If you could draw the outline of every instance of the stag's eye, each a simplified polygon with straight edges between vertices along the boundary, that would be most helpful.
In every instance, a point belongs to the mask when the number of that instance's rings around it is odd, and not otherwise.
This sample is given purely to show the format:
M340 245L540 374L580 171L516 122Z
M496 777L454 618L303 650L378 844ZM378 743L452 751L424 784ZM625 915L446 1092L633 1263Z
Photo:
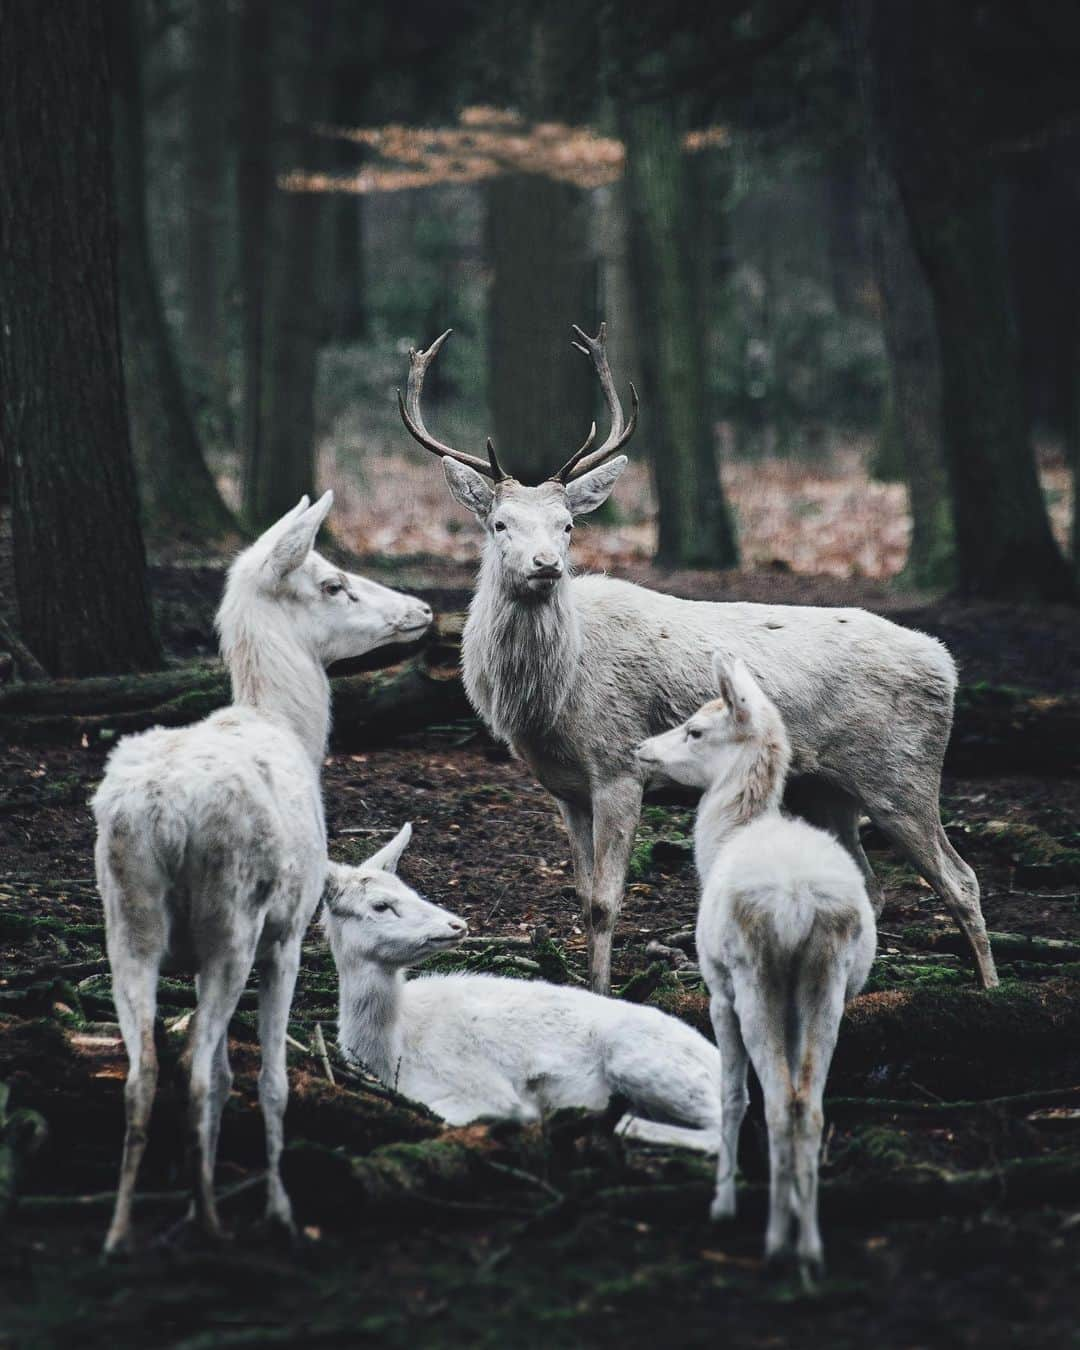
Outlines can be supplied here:
M703 732L698 728L687 728L687 738L691 740L697 740L701 739Z
M340 593L344 590L343 583L336 581L330 581L323 584L322 588L325 595L330 596L334 596Z
M506 524L501 520L494 521L494 530L497 532L504 532L507 528Z
M390 910L392 907L391 903L387 901L375 901L371 907L373 912L378 913L384 913Z
M567 534L571 534L574 527L572 523L566 524L564 532Z

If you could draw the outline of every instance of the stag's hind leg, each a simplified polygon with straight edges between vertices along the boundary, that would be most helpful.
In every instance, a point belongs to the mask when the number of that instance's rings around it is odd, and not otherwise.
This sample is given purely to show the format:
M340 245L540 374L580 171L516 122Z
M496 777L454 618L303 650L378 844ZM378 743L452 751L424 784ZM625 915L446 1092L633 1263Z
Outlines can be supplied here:
M948 839L941 824L935 790L933 799L899 804L889 801L867 801L867 807L876 822L900 851L941 897L971 947L979 981L984 988L996 987L999 983L981 908L979 883L973 870L958 854Z

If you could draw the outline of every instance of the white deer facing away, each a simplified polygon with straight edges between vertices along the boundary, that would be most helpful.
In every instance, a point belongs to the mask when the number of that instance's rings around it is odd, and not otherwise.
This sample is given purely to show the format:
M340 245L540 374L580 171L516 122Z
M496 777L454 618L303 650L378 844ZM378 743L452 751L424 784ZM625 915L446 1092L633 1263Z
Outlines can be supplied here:
M712 1214L715 1219L734 1215L737 1142L746 1107L747 1053L763 1088L770 1154L770 1203L765 1255L782 1260L794 1253L805 1276L819 1274L823 1264L817 1205L823 1093L846 1000L862 989L873 959L876 940L874 917L861 872L833 836L779 812L791 749L781 716L741 663L716 662L719 698L705 705L683 725L642 743L637 753L643 768L704 791L695 825L695 857L703 891L696 935L699 961L711 994L710 1011L723 1066L723 1135Z
M390 843L357 868L330 863L323 922L339 974L339 1043L345 1056L457 1126L485 1116L531 1122L562 1106L604 1110L614 1097L625 1099L633 1115L619 1124L627 1136L717 1152L721 1126L721 1063L716 1048L692 1028L654 1008L604 998L584 990L482 974L431 975L405 982L406 968L461 941L467 931L464 921L420 896L394 874L412 831L407 824Z
M320 771L329 729L330 691L325 665L422 634L433 617L425 603L342 571L313 551L314 539L333 501L329 491L312 507L307 497L237 558L231 569L217 619L224 659L232 677L233 705L188 728L152 730L119 742L93 803L97 826L96 864L118 1017L130 1063L125 1095L126 1135L116 1206L104 1249L111 1255L130 1245L132 1199L158 1078L153 1032L159 971L176 967L196 973L198 1004L190 1035L190 1132L193 1155L194 1215L209 1237L221 1235L212 1186L220 1117L231 1084L226 1029L253 965L259 974L260 1098L268 1143L268 1217L291 1228L291 1209L278 1172L287 1092L285 1037L303 936L325 883L326 853Z
M783 715L790 734L794 777L788 803L799 815L834 832L857 863L879 908L882 899L859 840L858 819L864 809L943 899L970 944L982 985L997 984L975 874L954 850L941 825L938 805L942 762L951 727L956 680L955 664L940 642L860 610L688 601L603 576L570 577L568 556L574 518L601 505L628 461L617 453L634 429L624 419L605 353L604 325L595 339L575 328L576 344L592 358L613 420L606 443L589 454L592 439L546 483L527 487L502 472L489 440L487 461L443 445L424 426L420 403L424 374L447 336L413 353L402 414L410 434L442 459L451 494L485 527L484 553L463 639L463 676L468 695L495 735L508 742L556 799L566 826L588 935L592 988L609 988L612 939L642 800L643 779L634 751L640 741L680 722L713 694L712 652L718 645L743 660Z

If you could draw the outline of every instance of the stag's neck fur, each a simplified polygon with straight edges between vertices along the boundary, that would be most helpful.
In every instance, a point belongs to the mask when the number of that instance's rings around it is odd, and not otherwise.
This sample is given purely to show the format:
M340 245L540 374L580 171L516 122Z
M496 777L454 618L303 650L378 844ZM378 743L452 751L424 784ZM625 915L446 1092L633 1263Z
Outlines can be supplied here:
M222 627L222 651L230 674L234 704L255 708L260 714L288 725L301 741L318 774L325 755L330 725L330 685L324 667L292 634L287 617L271 605L255 604L251 605L235 623Z
M358 962L347 970L339 967L339 1042L345 1058L362 1066L387 1086L394 1087L401 1058L401 1015L405 978L405 970L389 968L371 960Z
M790 745L779 721L760 736L748 740L739 752L731 769L708 788L699 802L694 833L695 862L703 884L724 844L737 830L766 815L779 815L785 780L790 759Z
M576 677L582 650L581 626L568 578L564 576L548 596L519 596L508 584L492 546L486 545L463 639L463 671L467 693L497 736L510 742L549 732L558 720Z

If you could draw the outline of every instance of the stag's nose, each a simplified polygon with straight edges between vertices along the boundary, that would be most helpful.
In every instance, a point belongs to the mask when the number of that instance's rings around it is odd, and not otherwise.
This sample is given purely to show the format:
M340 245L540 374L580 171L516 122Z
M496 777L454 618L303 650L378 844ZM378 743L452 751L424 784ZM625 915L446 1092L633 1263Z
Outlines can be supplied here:
M553 576L561 576L562 564L557 554L552 551L542 551L533 556L533 565L536 572Z

